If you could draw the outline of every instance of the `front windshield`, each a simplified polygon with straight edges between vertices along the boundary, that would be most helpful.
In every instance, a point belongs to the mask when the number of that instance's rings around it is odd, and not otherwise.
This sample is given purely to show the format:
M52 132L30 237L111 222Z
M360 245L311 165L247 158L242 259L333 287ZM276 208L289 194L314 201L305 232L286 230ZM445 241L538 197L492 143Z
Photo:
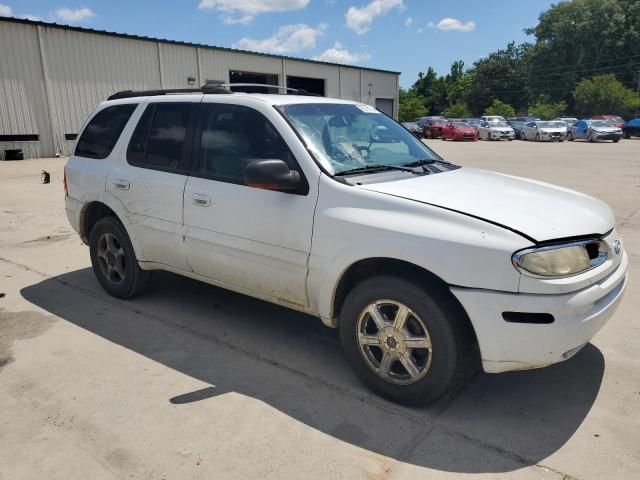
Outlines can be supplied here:
M595 120L597 121L592 121L591 124L592 127L610 127L611 125L611 124L605 121L599 120Z
M509 126L506 122L502 121L493 121L491 122L490 123L490 127L509 127Z
M403 166L414 162L440 160L438 156L406 129L389 117L369 105L310 103L285 105L278 107L320 162L334 174L354 169L375 165Z
M545 121L547 122L542 121L544 122L537 122L538 127L541 128L555 128L560 127L565 125L558 125L558 123L557 122Z
M472 128L473 128L469 123L463 122L455 122L457 123L453 123L453 127L457 129Z

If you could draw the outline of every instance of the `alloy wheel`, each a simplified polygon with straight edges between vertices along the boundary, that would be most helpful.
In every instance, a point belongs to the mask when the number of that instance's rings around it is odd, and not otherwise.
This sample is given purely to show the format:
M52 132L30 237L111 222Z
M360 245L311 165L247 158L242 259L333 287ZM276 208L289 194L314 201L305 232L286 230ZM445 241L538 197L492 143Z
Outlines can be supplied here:
M412 384L422 379L428 373L432 359L432 345L429 333L422 319L404 304L391 300L378 300L365 307L358 318L357 327L357 340L360 352L367 364L378 376L387 381L396 384Z
M98 262L101 270L105 278L110 282L115 285L121 284L125 280L126 274L126 256L122 245L114 235L110 233L104 233L98 240L97 250Z

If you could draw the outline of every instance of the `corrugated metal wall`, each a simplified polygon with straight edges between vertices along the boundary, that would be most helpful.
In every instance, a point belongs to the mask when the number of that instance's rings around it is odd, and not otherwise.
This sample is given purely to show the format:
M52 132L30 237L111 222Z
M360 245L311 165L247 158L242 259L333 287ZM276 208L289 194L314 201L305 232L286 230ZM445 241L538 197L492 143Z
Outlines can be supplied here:
M38 134L39 142L0 142L0 155L8 148L22 148L26 157L52 156L56 154L69 155L75 142L65 139L65 134L77 134L94 107L116 91L130 89L183 88L196 87L208 80L229 81L229 70L276 74L280 85L284 87L286 75L325 79L326 96L362 101L375 106L375 98L391 98L397 103L397 74L364 70L354 67L344 67L216 49L80 31L38 24L20 23L0 20L0 135L17 134ZM190 84L189 77L196 80Z

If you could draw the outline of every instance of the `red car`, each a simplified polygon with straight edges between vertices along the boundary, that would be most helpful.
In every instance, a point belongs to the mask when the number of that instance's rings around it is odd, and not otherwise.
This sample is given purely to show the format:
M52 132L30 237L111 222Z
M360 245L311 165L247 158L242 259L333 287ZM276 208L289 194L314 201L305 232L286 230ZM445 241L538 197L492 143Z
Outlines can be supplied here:
M454 140L467 140L476 141L478 136L476 129L470 124L466 122L451 122L446 125L442 131L442 139L445 140L449 139Z
M444 118L432 118L424 123L423 128L423 138L440 138L442 135L442 131L446 124L447 120Z
M615 127L622 128L625 126L625 122L620 116L614 115L597 115L592 117L592 119L602 120L606 121Z

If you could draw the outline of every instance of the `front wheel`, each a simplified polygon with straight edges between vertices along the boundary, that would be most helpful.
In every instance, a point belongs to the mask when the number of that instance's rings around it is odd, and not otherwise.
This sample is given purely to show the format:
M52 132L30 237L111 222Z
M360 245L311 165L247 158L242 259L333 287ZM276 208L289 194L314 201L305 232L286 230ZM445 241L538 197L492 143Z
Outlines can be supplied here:
M540 142L541 140L540 134L536 134L535 140L536 142Z
M450 390L462 376L466 362L466 348L464 332L457 310L449 305L439 291L435 294L409 281L393 276L377 276L364 281L356 286L347 296L340 315L340 337L345 356L360 379L375 392L391 400L408 405L420 405L433 402Z
M131 242L123 225L115 217L105 217L98 221L92 229L89 238L90 256L93 269L100 284L112 296L123 299L130 298L141 293L149 285L151 278L151 272L140 269Z

